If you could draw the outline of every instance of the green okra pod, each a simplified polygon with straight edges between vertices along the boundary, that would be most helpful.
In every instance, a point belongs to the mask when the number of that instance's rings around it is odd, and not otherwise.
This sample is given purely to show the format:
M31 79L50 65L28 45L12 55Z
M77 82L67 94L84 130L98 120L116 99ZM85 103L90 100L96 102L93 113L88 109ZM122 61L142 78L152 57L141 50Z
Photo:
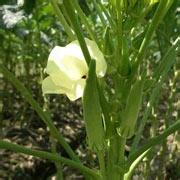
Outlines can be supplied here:
M129 47L127 39L124 35L123 37L122 44L122 49L123 47L122 52L122 56L120 70L120 74L123 76L127 76L129 75L131 70L129 58L130 54L129 56Z
M144 80L140 80L138 79L132 86L128 97L124 112L122 113L120 125L117 129L118 134L123 137L128 138L132 137L132 136L134 133L135 127L139 112L141 106L143 91Z
M113 56L111 55L115 52L114 51L113 43L110 31L110 27L108 25L105 30L105 32L103 36L104 40L104 46L103 50L105 55L108 56Z
M103 149L105 136L103 124L102 119L101 113L102 115L99 99L97 84L96 69L96 65L95 60L91 60L90 62L89 69L88 77L86 83L83 96L83 112L85 123L86 130L89 148L97 152Z

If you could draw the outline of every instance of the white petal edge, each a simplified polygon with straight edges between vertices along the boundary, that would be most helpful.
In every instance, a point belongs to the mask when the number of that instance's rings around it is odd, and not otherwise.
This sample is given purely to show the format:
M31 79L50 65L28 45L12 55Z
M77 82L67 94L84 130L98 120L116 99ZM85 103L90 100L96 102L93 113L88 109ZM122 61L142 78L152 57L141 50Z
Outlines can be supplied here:
M65 92L69 91L69 90L63 87L59 86L58 86L53 82L51 77L49 76L45 78L42 82L42 88L43 94L65 94Z
M56 75L61 74L61 76L64 74L68 77L73 80L77 80L81 78L83 76L87 74L88 68L84 58L82 58L82 53L80 47L79 47L76 45L69 43L72 44L68 47L70 48L65 47L61 47L57 46L54 48L52 50L49 56L47 66L46 71L49 75L56 74ZM76 54L78 53L79 55Z
M76 82L74 85L74 87L71 92L67 93L66 94L68 98L72 101L74 101L82 97L83 95L84 90L86 81L85 79L81 79L77 81Z
M107 65L103 54L100 50L97 45L94 41L90 40L87 38L85 38L85 41L91 57L92 59L96 60L96 73L98 77L103 77L105 74L107 69ZM78 41L77 39L66 46L66 51L71 53L68 55L74 56L84 61L85 63L85 59L84 57Z
M82 79L78 81L74 82L74 84L72 84L73 88L71 89L67 89L63 87L59 86L58 86L53 82L51 77L49 76L45 78L42 83L42 88L43 94L64 94L72 101L74 101L82 97L85 85L85 79Z
M86 38L85 39L86 43L91 57L92 59L96 60L96 73L98 77L103 77L105 75L107 68L107 64L104 58L104 56L100 49L98 48L97 44L93 41Z

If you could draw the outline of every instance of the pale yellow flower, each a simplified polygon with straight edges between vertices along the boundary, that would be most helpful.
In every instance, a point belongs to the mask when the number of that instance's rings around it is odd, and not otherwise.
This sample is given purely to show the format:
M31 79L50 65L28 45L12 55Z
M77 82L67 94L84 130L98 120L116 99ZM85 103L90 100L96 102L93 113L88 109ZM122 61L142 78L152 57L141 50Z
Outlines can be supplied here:
M77 40L76 40L64 47L61 47L57 46L53 48L49 56L47 65L46 70L46 72L49 76L44 79L42 83L42 86L43 94L65 94L72 101L73 101L81 97L82 97L86 81L86 79L88 72L88 67L86 63L85 59L79 44ZM96 71L97 77L102 77L105 75L107 67L104 57L102 53L95 42L85 38L86 43L90 54L91 58L96 60Z

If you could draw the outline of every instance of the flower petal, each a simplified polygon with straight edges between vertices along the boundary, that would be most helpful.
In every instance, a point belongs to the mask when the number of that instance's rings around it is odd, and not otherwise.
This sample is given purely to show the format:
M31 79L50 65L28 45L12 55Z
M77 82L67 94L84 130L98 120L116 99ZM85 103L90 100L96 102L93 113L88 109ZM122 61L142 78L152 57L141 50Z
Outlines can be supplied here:
M83 76L87 74L88 69L87 65L85 61L82 57L82 52L80 48L80 47L76 46L69 46L69 48L65 47L60 47L56 46L51 52L49 56L48 61L46 72L50 75L53 73L54 74L66 74L69 78L73 80L77 80L81 78Z
M72 101L77 100L77 99L82 97L83 95L84 90L86 81L85 79L81 79L77 81L75 82L77 83L75 83L73 88L71 92L66 92L67 97Z
M86 43L91 57L92 59L96 60L96 73L98 77L103 77L105 75L107 67L107 65L102 52L100 50L95 42L86 38L85 39Z
M61 60L66 54L65 47L55 46L50 53L48 59L48 61L52 61L50 60L57 62L61 61Z
M73 56L72 57L70 51L69 53L70 55L64 57L64 58L61 62L61 70L62 68L64 73L65 72L72 80L76 80L81 79L81 77L87 74L88 70L88 68L86 62L79 59Z
M107 65L102 52L100 50L95 42L86 38L85 37L85 41L91 57L92 59L96 60L96 73L98 77L103 77L105 75L107 67ZM73 56L81 60L83 60L83 62L85 62L85 58L84 57L78 41L76 40L66 46L69 55Z
M85 63L86 63L83 53L79 44L78 40L74 40L76 41L72 41L70 44L66 45L66 46L65 49L66 47L68 54L69 52L69 55L76 57L78 59L79 59Z
M61 47L57 46L53 48L49 56L46 71L49 76L43 80L42 87L44 95L45 94L49 93L58 94L66 94L71 101L73 101L83 96L84 86L85 88L86 79L85 79L88 73L88 67L78 41L76 40L64 47ZM103 77L105 74L107 67L104 57L102 53L98 47L96 43L86 38L85 39L91 58L96 60L96 73L98 77Z
M50 76L49 76L43 80L42 84L42 88L43 94L66 94L67 97L72 101L76 100L81 97L82 97L85 85L85 79L82 79L78 81L73 81L75 82L71 85L74 86L70 89L67 89L61 86L58 86L55 84Z
M50 76L49 76L43 80L42 84L42 88L43 94L61 94L66 92L68 90L56 85L52 80Z
M49 61L48 63L46 72L50 75L52 81L53 81L55 85L65 87L63 88L71 89L72 87L73 80L68 77L66 73L62 72L54 61Z

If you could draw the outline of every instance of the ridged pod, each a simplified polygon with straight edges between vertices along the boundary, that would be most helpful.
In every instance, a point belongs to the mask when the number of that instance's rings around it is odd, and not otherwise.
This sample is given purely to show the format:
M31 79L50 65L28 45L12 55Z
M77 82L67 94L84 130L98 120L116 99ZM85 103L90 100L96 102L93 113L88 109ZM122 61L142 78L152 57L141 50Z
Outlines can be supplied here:
M86 130L89 148L96 152L101 150L103 149L105 136L102 120L101 111L101 107L100 105L98 92L97 85L96 68L96 64L95 60L91 60L89 66L89 71L88 76L85 87L83 97L83 112L85 123Z
M129 52L129 48L127 38L123 36L123 41L122 45L123 47L122 52L122 56L120 70L120 74L123 76L128 76L130 73L131 68L130 70L130 68L129 55L130 57Z
M144 80L139 80L138 78L134 84L131 89L128 97L127 100L126 106L124 111L122 114L120 125L117 129L118 134L123 137L125 138L129 138L133 136L135 127L139 112L141 106L143 91Z
M103 36L103 37L105 41L104 42L104 46L103 50L105 55L112 56L114 50L113 43L110 31L110 27L108 25L105 30L105 32Z

